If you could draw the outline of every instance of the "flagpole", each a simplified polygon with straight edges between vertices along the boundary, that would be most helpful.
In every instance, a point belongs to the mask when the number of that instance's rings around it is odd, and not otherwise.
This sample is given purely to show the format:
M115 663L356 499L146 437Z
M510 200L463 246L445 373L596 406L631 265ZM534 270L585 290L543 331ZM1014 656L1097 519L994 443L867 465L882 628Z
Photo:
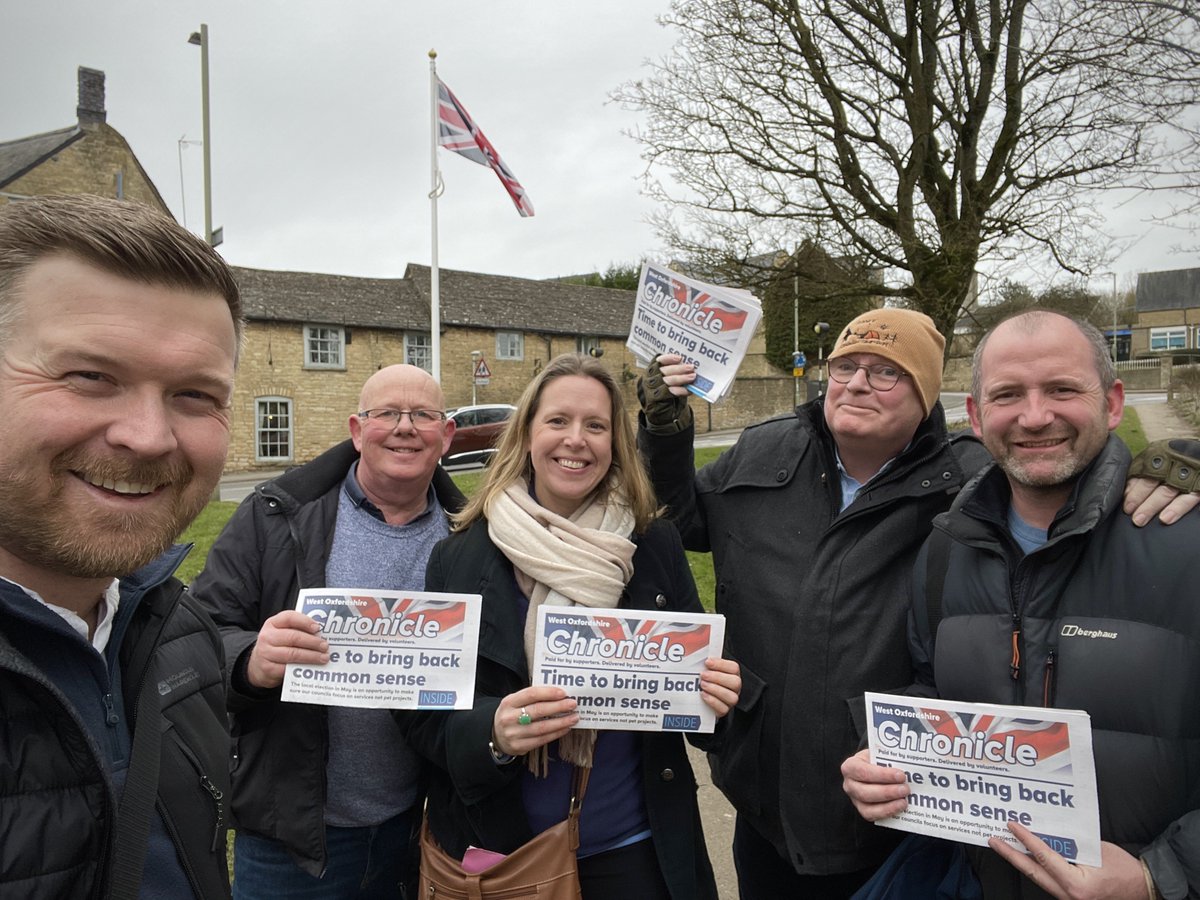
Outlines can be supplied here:
M440 313L440 287L438 249L438 198L442 190L438 164L438 93L436 67L437 50L431 49L428 53L430 61L431 121L431 190L429 195L431 202L431 301L430 321L431 325L432 375L440 384L441 378Z

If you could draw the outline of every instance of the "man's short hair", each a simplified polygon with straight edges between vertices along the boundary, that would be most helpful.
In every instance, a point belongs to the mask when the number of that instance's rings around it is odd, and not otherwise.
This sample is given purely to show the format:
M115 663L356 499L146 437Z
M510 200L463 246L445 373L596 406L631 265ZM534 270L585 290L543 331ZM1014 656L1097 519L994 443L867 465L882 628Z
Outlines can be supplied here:
M25 273L40 260L57 255L72 257L114 275L142 283L222 296L229 306L240 348L244 323L239 289L228 265L205 241L183 228L170 217L142 204L88 195L38 197L12 201L0 208L0 348L19 315L19 307L12 301Z
M1026 310L1006 317L987 331L976 347L972 359L972 373L971 394L977 404L982 402L982 386L981 363L985 347L992 334L1002 325L1015 320L1021 320L1018 326L1029 334L1035 333L1049 317L1056 316L1071 322L1089 343L1102 393L1107 394L1117 380L1117 374L1111 355L1111 348L1104 336L1094 325L1070 315L1050 310Z

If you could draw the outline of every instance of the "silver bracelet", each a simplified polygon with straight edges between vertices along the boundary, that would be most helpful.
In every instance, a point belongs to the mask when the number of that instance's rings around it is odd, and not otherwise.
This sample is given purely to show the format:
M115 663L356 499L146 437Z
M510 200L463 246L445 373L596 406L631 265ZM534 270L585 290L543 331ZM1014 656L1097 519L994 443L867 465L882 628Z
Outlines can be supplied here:
M515 756L505 753L496 747L494 740L489 740L488 745L489 751L494 762L498 765L506 765L512 763L516 758Z

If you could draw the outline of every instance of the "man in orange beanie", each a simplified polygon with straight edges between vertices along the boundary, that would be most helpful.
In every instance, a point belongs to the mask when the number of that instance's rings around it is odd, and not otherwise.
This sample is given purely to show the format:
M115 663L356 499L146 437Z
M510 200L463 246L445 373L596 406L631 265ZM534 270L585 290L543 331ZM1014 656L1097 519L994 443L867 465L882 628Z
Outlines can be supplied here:
M735 446L693 476L691 411L684 397L696 371L677 356L660 355L638 387L642 406L639 435L660 501L666 504L689 550L713 552L717 609L726 615L727 654L742 664L743 690L718 753L709 754L714 780L737 810L733 851L742 900L785 897L847 898L869 877L899 840L899 833L863 822L842 792L839 764L859 747L863 719L862 693L906 686L913 678L906 637L912 565L936 515L947 510L956 492L991 458L972 437L948 439L940 397L944 339L928 317L912 310L883 308L863 313L843 329L828 359L828 394L789 413L746 429Z

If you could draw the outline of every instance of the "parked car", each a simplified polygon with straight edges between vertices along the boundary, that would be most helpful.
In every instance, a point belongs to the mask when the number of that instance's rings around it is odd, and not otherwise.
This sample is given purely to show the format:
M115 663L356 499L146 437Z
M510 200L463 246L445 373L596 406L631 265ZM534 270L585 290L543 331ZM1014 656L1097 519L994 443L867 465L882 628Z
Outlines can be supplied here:
M448 418L454 420L456 428L449 450L442 458L442 465L486 464L495 451L495 445L502 431L515 411L515 407L507 404L488 404L462 407L448 411Z

